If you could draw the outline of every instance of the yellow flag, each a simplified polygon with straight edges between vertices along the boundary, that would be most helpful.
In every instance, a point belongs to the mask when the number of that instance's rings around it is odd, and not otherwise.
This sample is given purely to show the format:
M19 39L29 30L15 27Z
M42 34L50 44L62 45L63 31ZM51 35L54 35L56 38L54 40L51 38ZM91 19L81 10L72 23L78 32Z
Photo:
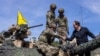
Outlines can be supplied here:
M17 25L27 24L28 23L26 19L25 19L20 11L18 11L17 21Z

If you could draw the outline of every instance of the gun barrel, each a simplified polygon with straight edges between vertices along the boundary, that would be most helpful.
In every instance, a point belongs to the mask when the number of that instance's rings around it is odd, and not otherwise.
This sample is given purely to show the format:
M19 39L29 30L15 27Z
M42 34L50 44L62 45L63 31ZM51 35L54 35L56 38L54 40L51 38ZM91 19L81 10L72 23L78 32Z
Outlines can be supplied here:
M28 27L28 29L37 27L42 26L44 25L42 24L38 25L36 25L34 26Z

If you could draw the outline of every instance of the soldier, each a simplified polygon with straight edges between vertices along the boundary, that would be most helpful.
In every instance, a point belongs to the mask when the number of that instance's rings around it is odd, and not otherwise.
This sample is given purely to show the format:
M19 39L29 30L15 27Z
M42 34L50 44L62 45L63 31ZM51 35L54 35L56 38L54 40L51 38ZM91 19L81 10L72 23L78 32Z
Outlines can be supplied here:
M57 27L58 25L57 33L62 36L66 36L66 38L69 33L68 26L68 21L66 17L64 15L64 10L65 9L61 8L58 10L59 16L57 18ZM66 44L66 40L65 42L64 40L60 38L60 40L59 38L60 44L65 45Z
M54 24L55 25L50 25L50 27L45 29L40 35L39 37L39 41L35 44L37 44L38 48L39 49L44 53L46 54L44 55L43 56L47 55L45 56L52 56L58 53L59 52L57 47L55 47L51 45L53 41L54 38L56 37L61 38L59 37L63 38L63 36L59 36L59 35L55 33L56 29L56 25Z
M59 37L62 37L57 34L56 34L55 30L56 32L56 26L57 25L53 24L49 26L50 27L46 29L40 34L39 39L39 41L41 41L50 45L51 45L52 41L53 43L54 37L56 37L61 38Z
M47 28L52 24L56 24L55 19L55 14L56 4L52 4L50 5L50 9L47 13L46 18L46 28Z
M20 28L18 29L17 29L15 34L16 38L16 39L23 40L25 39L23 38L27 38L31 33L28 29L28 26L26 25L19 25L21 26L15 26Z
M14 34L15 33L17 29L15 24L12 24L9 28L8 30L13 36Z
M15 40L14 44L15 42L15 46L20 47L22 47L22 43L24 42L24 38L28 38L28 36L32 33L28 30L27 26L28 27L27 25L19 25L21 26L16 25L17 31L16 29L15 36L16 40Z

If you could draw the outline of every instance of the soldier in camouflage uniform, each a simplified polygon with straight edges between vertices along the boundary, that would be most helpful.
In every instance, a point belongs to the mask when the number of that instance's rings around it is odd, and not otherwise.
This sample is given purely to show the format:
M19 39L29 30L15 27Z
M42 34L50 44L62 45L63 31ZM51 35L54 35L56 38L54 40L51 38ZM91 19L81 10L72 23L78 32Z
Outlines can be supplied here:
M13 36L11 35L14 35L14 33L16 30L16 28L14 24L12 25L11 25L7 31L2 31L0 34L0 40L3 40L4 42L5 38L9 38Z
M57 32L59 35L67 37L68 33L69 33L68 26L68 21L66 17L65 17L63 13L64 13L64 9L62 8L61 7L58 11L59 15L57 18L57 25L58 27ZM66 41L61 39L60 37L60 41L59 39L61 45L65 45L66 43Z
M58 35L58 34L55 33L56 29L56 25L54 24L55 25L50 25L50 27L45 29L40 35L39 37L39 41L36 43L38 48L39 49L43 52L41 53L45 53L46 54L42 56L54 56L59 52L59 48L57 47L55 47L51 45L53 41L52 39L56 37L60 38L64 38L63 37Z
M19 25L21 26L17 25L15 26L16 30L13 34L15 36L15 40L14 43L16 47L22 47L24 45L22 45L24 41L24 38L28 38L28 36L32 33L26 28L29 26L25 25Z
M56 4L51 4L50 6L50 10L47 12L46 17L46 28L47 28L52 24L56 24L55 19L55 14Z
M56 37L60 38L61 36L57 34L56 34L55 30L56 32L56 26L57 25L54 24L50 25L50 27L46 29L41 33L39 37L39 41L41 41L50 45L52 44L50 43L52 43L54 38Z
M11 25L7 31L2 31L0 34L0 42L1 44L6 40L10 40L8 39L15 40L14 38L14 34L16 31L17 30L16 25L12 24L14 25Z
M18 29L17 29L15 34L16 38L16 39L20 40L24 40L24 38L27 38L31 33L28 28L28 26L23 24L24 25L17 26L15 26L20 28Z

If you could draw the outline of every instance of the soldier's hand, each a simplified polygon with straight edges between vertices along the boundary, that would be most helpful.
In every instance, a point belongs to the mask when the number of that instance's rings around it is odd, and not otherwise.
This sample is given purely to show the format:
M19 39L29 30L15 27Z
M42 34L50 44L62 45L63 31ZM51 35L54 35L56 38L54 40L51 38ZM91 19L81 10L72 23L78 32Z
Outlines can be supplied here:
M67 39L66 36L62 36L62 39L65 40Z
M31 33L30 31L26 31L28 32L26 33L28 36L32 34Z
M20 26L16 25L16 29L20 29Z

